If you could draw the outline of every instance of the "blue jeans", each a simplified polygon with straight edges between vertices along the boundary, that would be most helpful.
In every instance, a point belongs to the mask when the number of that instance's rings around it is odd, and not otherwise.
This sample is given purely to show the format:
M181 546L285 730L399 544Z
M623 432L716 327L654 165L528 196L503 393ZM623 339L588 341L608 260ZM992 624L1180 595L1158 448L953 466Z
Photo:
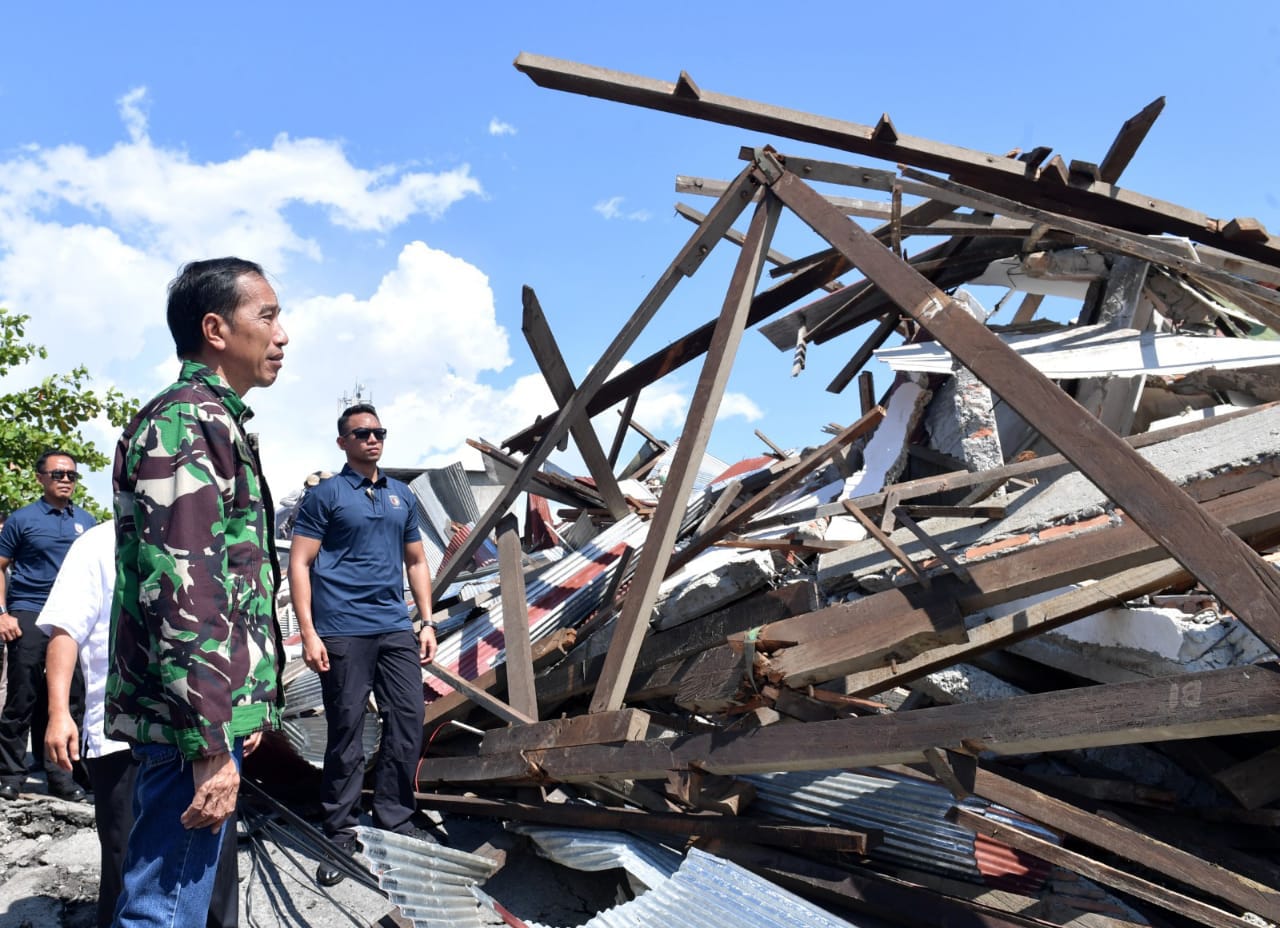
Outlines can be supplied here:
M134 756L138 763L133 801L134 823L129 835L121 894L117 905L114 924L123 928L182 928L206 925L226 824L215 834L208 828L186 829L179 820L194 798L194 770L175 747L157 744L135 746ZM239 770L242 756L242 742L238 739L232 756Z

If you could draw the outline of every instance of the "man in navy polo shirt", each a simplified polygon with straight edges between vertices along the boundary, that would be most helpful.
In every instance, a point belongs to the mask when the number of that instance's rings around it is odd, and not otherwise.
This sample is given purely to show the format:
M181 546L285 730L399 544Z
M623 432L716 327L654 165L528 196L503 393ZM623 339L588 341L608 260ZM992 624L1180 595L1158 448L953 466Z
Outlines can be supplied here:
M35 625L69 546L96 522L92 516L70 502L79 477L73 457L60 450L47 450L36 461L36 475L43 492L40 499L12 513L0 534L0 638L6 650L6 698L0 718L0 798L16 799L25 776L28 735L32 733L33 755L44 761L50 794L81 801L86 794L68 773L46 758L43 747L47 716L45 657L48 637Z
M434 659L437 639L428 619L415 635L404 595L405 575L420 615L429 617L431 609L430 573L408 486L378 471L387 432L371 404L349 406L339 417L337 442L348 460L341 472L308 491L300 505L291 543L289 583L307 665L320 676L328 737L321 788L324 833L342 848L352 853L365 763L361 734L368 696L374 694L382 724L371 811L375 827L410 834L424 714L421 663ZM324 862L317 869L316 881L328 887L343 880L343 872Z

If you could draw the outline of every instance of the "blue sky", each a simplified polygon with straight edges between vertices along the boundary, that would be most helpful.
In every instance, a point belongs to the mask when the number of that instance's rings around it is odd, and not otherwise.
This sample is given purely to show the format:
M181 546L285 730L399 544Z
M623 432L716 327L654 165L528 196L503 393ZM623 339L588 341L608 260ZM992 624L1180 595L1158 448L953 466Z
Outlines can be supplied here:
M1124 186L1219 217L1253 216L1280 232L1280 185L1275 174L1275 102L1280 86L1280 13L1269 3L898 4L811 3L801 6L708 2L691 6L585 4L225 3L213 7L181 4L4 4L5 62L0 78L0 305L33 316L28 335L50 348L49 370L86 363L97 379L143 399L171 380L176 367L163 318L163 288L183 261L229 252L264 262L281 297L291 341L280 383L250 394L273 487L282 496L312 470L338 465L332 424L342 398L362 383L391 430L386 462L401 466L434 465L465 457L467 437L500 441L552 407L519 329L521 286L534 287L576 380L582 379L693 230L672 211L678 199L705 211L712 202L673 193L677 173L727 179L739 171L738 146L760 144L852 162L851 157L745 131L539 88L511 66L521 50L669 81L685 70L706 90L871 125L887 111L900 132L991 152L1048 145L1067 159L1100 160L1122 122L1161 94L1168 104L1122 181ZM748 332L709 449L726 460L763 450L752 429L791 449L820 443L824 424L857 419L856 392L828 395L824 386L866 337L857 332L809 350L809 370L792 380L789 357ZM736 249L725 244L662 310L628 356L635 361L718 313ZM678 437L698 373L694 364L644 392L636 420L664 438ZM820 247L799 225L783 223L774 246L797 257ZM95 474L88 487L105 501L106 478ZM596 419L607 445L617 418ZM104 428L93 437L108 449L114 437Z

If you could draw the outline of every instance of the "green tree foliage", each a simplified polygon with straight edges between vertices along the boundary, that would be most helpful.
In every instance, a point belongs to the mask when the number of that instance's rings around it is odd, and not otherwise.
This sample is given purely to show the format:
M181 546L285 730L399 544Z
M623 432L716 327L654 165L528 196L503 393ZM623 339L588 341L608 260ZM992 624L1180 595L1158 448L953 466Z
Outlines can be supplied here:
M126 397L113 388L100 395L87 387L92 379L86 367L80 365L68 373L48 377L39 384L21 391L0 393L0 495L0 511L9 512L38 498L42 494L34 472L35 459L46 449L57 448L73 456L82 472L110 468L112 460L80 433L81 426L104 414L113 425L122 428L137 409L138 401ZM48 357L46 348L25 341L25 326L30 317L0 308L0 378L29 361ZM100 519L110 516L109 500L106 507L91 498L82 484L76 488L75 502Z

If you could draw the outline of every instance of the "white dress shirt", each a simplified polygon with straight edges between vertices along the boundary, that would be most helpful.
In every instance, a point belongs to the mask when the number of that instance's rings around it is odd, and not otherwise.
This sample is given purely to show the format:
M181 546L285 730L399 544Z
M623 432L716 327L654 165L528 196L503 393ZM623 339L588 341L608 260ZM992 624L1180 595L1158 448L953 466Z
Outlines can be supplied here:
M70 546L46 603L37 620L37 625L50 635L56 628L65 631L76 641L85 682L85 713L81 731L85 757L97 757L116 751L128 749L128 743L105 738L104 715L105 689L108 669L110 619L115 576L115 539L114 522L108 521L92 527Z

